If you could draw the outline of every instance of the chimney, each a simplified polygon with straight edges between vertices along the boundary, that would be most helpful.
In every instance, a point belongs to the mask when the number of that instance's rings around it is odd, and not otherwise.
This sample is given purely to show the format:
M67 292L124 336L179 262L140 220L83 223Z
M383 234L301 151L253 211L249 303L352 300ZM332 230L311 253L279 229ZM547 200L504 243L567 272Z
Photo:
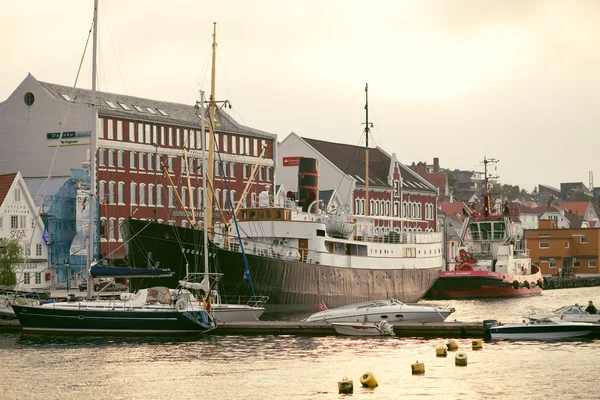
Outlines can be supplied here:
M439 158L435 157L433 160L433 172L435 173L439 172Z

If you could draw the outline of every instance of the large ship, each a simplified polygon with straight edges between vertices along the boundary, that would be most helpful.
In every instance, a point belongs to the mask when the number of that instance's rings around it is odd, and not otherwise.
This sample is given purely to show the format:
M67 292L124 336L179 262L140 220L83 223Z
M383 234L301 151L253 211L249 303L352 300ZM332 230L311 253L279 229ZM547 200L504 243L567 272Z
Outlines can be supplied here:
M442 232L428 232L384 231L376 229L381 216L353 215L341 212L327 213L319 207L319 160L312 158L300 158L298 162L298 194L290 193L284 198L273 198L266 192L261 193L253 207L242 207L245 194L241 196L237 207L219 213L228 217L225 223L212 223L211 200L207 200L208 208L201 211L205 217L202 223L209 227L208 236L209 267L204 269L203 244L205 235L196 223L186 227L170 225L151 220L128 219L121 227L129 264L138 267L159 266L174 271L174 277L159 282L167 286L172 285L193 271L208 270L219 275L219 294L232 300L238 296L268 296L269 300L265 307L268 312L313 311L322 300L332 307L367 301L394 298L406 303L413 303L421 299L439 276L443 264ZM160 284L155 280L143 282L144 286ZM135 288L143 285L135 280L130 284ZM365 175L368 183L369 164L367 160ZM208 153L208 172L213 164ZM403 218L383 217L392 222ZM209 153L215 150L209 145ZM369 125L367 112L367 135Z
M518 216L511 212L506 202L501 206L492 206L492 197L489 189L490 181L487 170L488 163L497 161L492 159L484 159L485 174L483 204L481 208L473 207L472 211L465 216L460 238L468 245L468 249L461 249L456 260L456 270L442 271L438 279L427 295L430 299L461 299L514 297L541 294L543 286L543 276L538 266L532 264L531 259L516 235L514 221Z

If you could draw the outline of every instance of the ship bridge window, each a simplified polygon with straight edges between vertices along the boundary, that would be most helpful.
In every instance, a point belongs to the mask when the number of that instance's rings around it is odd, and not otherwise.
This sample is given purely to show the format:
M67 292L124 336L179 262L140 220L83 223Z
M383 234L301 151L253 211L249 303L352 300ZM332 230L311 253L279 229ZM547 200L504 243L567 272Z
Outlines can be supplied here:
M317 229L316 231L316 235L319 237L325 237L325 231L321 229Z
M494 229L493 238L496 239L500 239L504 238L505 232L505 223L503 222L495 222L494 225Z
M479 230L479 225L476 223L471 223L469 228L470 228L471 233L473 241L474 240L478 240L480 239Z
M480 224L481 239L483 240L487 240L491 239L492 228L491 223L487 222Z
M281 210L276 210L274 211L275 215L275 219L280 220L282 218L282 214Z

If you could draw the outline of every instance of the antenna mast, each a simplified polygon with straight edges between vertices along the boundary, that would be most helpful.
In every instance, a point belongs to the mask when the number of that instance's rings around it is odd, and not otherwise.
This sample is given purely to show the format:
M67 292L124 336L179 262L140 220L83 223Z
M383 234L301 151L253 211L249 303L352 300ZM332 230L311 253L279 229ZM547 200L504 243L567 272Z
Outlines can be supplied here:
M484 202L483 209L485 217L489 217L491 210L491 197L489 185L490 183L490 179L497 179L499 176L488 176L488 171L487 164L496 164L500 161L498 159L490 158L489 159L484 156L483 165L484 163Z

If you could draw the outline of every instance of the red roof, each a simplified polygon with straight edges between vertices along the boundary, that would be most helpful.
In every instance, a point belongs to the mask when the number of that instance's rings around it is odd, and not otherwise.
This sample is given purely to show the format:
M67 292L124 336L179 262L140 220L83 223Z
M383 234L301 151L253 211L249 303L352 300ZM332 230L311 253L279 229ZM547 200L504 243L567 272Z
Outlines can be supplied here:
M18 173L12 173L10 174L0 175L0 204L1 206L8 193L12 184L14 181L17 174Z
M457 219L462 222L464 218L464 214L463 210L470 214L473 211L464 203L457 203L439 202L440 208L446 215L450 216L454 219Z
M558 209L562 209L569 210L574 214L576 214L583 217L588 208L590 204L589 200L588 202L563 202L559 205L557 207Z

